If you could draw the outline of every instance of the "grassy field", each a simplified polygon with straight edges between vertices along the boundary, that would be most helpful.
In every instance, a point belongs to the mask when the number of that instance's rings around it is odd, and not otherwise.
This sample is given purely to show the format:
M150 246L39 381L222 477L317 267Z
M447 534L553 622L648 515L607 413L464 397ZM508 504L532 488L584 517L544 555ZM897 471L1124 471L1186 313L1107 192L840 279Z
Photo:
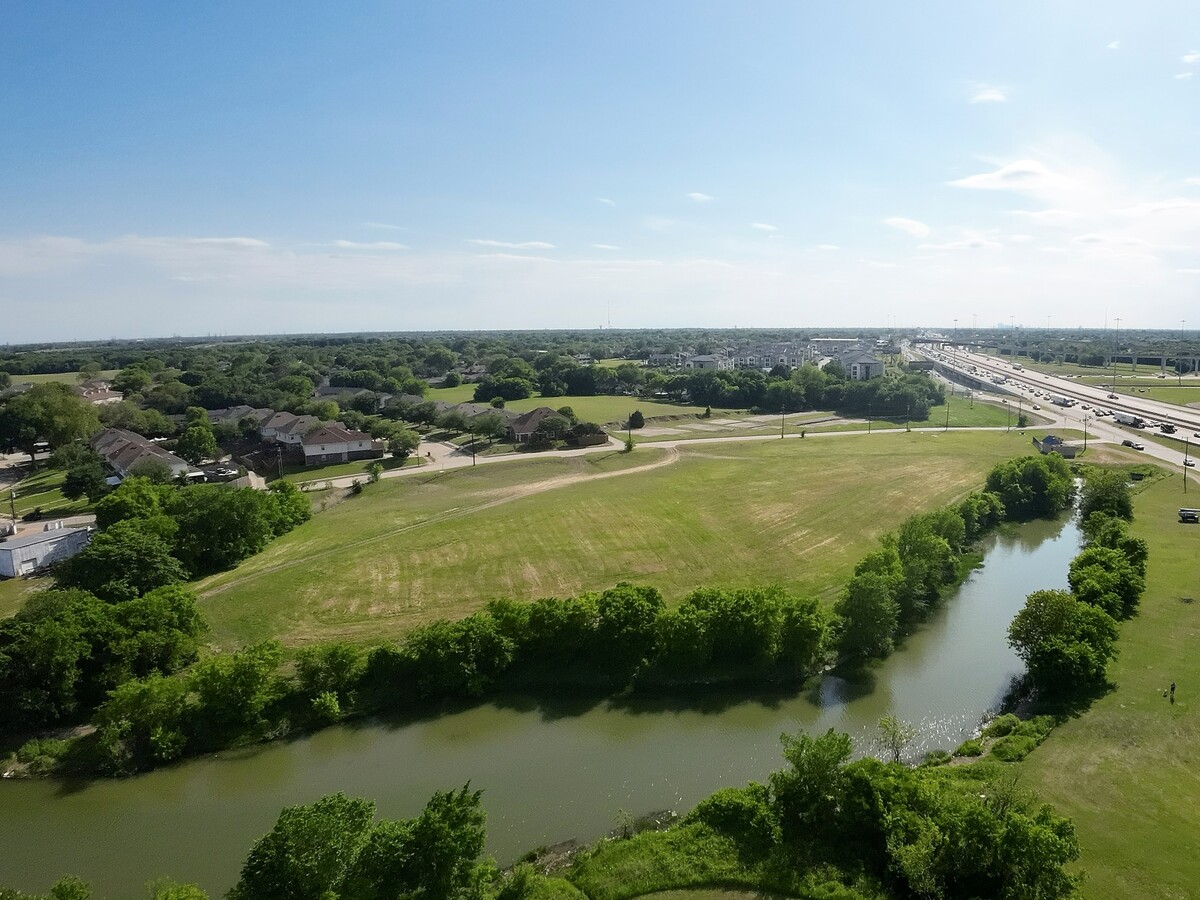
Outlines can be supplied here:
M69 372L67 373L12 375L11 379L13 384L24 383L34 383L59 382L71 385L79 383L79 372ZM98 373L97 378L108 380L114 377L118 370L105 370Z
M1200 586L1195 559L1200 548L1200 528L1178 524L1176 511L1179 506L1200 506L1200 486L1193 482L1184 496L1181 476L1174 474L1145 488L1136 498L1134 532L1151 544L1146 590L1138 616L1122 625L1118 658L1108 669L1116 688L1080 717L1061 726L1022 765L1027 784L1075 821L1083 853L1081 864L1088 874L1082 896L1093 898L1195 898L1200 884L1200 856L1194 851L1200 831L1200 772L1194 764L1200 733ZM1173 680L1178 686L1176 703L1172 706L1163 694Z
M69 500L61 493L61 486L65 478L65 471L43 469L38 473L30 476L17 483L14 489L16 493L15 509L18 516L40 506L44 512L56 515L75 515L91 510L86 497L76 501ZM8 511L7 497L8 491L3 490L3 513Z
M285 466L283 480L296 484L307 482L318 482L329 479L362 474L365 480L369 466L376 462L380 463L385 471L403 467L417 467L420 463L420 459L413 455L403 461L395 457L388 456L381 459L361 460L324 466Z
M215 643L228 646L275 635L291 645L341 637L366 641L397 635L434 618L467 615L494 597L532 598L605 588L621 580L656 585L672 603L699 585L732 586L775 582L831 600L854 564L881 534L914 512L946 502L978 486L995 461L1028 452L1028 438L1013 434L955 432L699 446L667 452L644 447L632 454L600 453L582 457L523 461L384 481L357 497L336 504L237 569L198 585ZM617 477L604 477L628 467L642 470Z
M48 576L28 579L0 579L0 618L4 618L15 614L24 603L28 594L34 591L48 588L52 586L52 581Z

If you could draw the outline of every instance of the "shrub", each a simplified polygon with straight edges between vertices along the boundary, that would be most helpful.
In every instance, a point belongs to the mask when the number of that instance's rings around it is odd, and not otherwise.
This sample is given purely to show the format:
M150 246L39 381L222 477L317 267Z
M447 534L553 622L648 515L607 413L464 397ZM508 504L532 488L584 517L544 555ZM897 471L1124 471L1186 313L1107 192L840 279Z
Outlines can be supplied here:
M1015 729L1021 725L1021 720L1015 715L1011 713L1006 713L992 720L983 730L983 736L991 738L1007 736Z
M983 754L983 746L981 740L977 739L970 739L961 744L954 752L953 756L960 757L977 757Z

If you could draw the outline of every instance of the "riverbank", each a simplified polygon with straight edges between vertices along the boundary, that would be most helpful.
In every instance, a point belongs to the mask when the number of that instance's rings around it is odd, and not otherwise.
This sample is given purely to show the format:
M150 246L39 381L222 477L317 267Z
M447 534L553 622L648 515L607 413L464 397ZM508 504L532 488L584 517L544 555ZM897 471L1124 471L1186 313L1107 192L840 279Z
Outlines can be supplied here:
M1200 536L1197 526L1178 523L1177 508L1200 505L1200 485L1192 484L1185 496L1181 477L1175 473L1135 493L1132 534L1149 542L1150 556L1145 592L1137 615L1122 624L1118 657L1108 668L1113 690L1096 700L1087 711L1056 728L1045 743L1021 765L1028 783L1076 823L1082 851L1079 867L1088 873L1082 895L1097 900L1194 897L1200 878L1200 859L1193 850L1200 827L1200 775L1194 765L1194 749L1200 745L1200 588L1196 565ZM1175 703L1169 702L1170 683L1177 683Z

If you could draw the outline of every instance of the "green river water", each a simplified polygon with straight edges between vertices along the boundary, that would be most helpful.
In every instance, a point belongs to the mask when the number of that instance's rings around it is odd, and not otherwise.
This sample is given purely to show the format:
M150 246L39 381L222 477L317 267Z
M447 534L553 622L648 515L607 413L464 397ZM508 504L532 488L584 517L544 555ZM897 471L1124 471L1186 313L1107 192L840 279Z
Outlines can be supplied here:
M781 763L779 736L782 732L844 730L867 752L879 717L891 713L921 726L920 752L937 747L954 749L997 704L1022 665L1006 644L1006 628L1031 590L1065 587L1068 563L1078 551L1079 533L1073 521L1027 524L986 541L984 564L903 647L859 683L827 675L797 692L778 694L720 691L693 698L549 701L513 697L406 721L372 720L331 728L301 739L198 759L134 778L80 782L10 780L0 784L0 886L43 891L62 873L76 874L91 882L97 898L145 897L145 883L161 875L199 884L217 897L233 884L252 842L270 828L282 808L338 791L374 799L382 817L412 817L434 791L470 783L484 791L490 850L503 863L534 847L570 838L593 839L614 828L622 809L636 814L669 808L683 811L717 788L763 779Z

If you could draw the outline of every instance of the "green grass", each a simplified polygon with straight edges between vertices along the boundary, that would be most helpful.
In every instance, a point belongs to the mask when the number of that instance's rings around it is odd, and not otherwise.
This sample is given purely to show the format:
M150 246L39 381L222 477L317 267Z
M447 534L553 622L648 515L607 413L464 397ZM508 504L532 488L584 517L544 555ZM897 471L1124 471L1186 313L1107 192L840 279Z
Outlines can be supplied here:
M74 385L79 383L79 372L68 372L66 373L12 375L13 384L24 383L36 383L59 382ZM118 370L105 370L98 373L97 377L108 381L116 375Z
M424 396L426 401L442 401L454 404L471 401L473 396L476 385L472 383L465 383L458 386L449 388L436 388L428 390Z
M18 517L35 508L41 507L45 513L57 516L82 514L91 510L86 497L76 501L69 500L62 495L61 486L65 479L65 471L44 469L24 479L15 486L16 497L15 506ZM3 503L4 512L8 512L8 504ZM8 491L4 491L5 499Z
M294 484L314 481L318 482L334 478L357 475L361 475L365 478L370 464L377 462L383 466L384 472L403 467L414 467L420 464L420 460L415 456L411 456L403 461L395 457L389 456L379 460L361 460L325 466L285 466L283 479Z
M1173 474L1142 489L1135 499L1134 533L1150 542L1146 592L1138 616L1122 625L1118 657L1108 670L1116 689L1094 703L1085 714L1056 728L1046 742L1021 764L1027 782L1062 813L1074 818L1082 850L1081 866L1088 874L1082 896L1091 898L1191 898L1200 884L1200 855L1194 851L1200 830L1200 773L1195 764L1196 747L1200 745L1200 582L1197 578L1196 555L1200 545L1200 527L1178 524L1176 510L1182 506L1200 506L1200 485L1193 481L1185 496L1180 475ZM1179 687L1173 707L1162 694L1173 680Z
M50 588L54 585L52 579L44 577L28 578L0 579L0 618L8 617L16 613L24 603L28 594L34 591Z
M274 636L291 645L338 638L366 641L395 636L431 619L466 615L498 596L526 599L604 588L622 580L657 586L672 603L696 587L775 583L831 601L849 572L882 533L915 512L953 500L979 485L994 462L1029 452L1028 439L1017 434L952 432L699 446L666 452L644 446L632 454L614 452L516 462L385 480L358 497L337 503L235 570L211 578L199 586L215 643L227 646ZM614 479L596 476L668 462ZM329 492L323 499L331 503L345 492Z

